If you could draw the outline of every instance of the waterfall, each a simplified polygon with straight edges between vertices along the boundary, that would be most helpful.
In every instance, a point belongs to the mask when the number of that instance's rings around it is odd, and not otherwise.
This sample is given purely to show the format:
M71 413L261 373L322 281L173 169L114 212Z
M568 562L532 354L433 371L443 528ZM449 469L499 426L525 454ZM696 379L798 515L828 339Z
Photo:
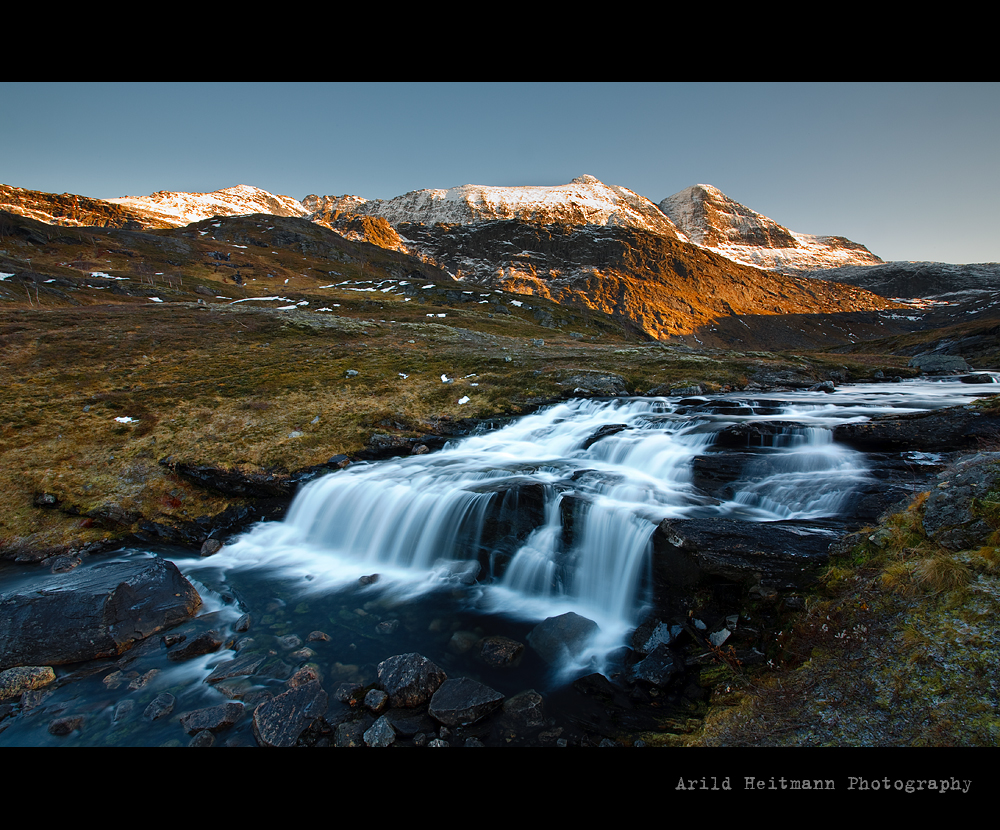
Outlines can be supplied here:
M722 398L573 400L554 405L499 429L453 442L438 452L375 463L359 463L308 483L297 495L284 522L261 524L206 562L218 568L267 568L270 574L303 579L313 591L357 582L359 575L377 573L421 592L475 577L479 594L505 613L525 612L541 619L570 609L620 631L637 624L648 598L654 530L662 518L735 518L766 521L823 519L844 514L869 476L863 454L832 442L832 426L881 412L925 408L928 400L945 401L929 384L905 390L896 385L853 389L849 394L789 393L767 401ZM693 466L696 459L722 459L736 470L726 487L712 491L696 487ZM734 449L732 434L726 450L715 442L720 431L756 421L768 423L753 434L770 436L766 444Z

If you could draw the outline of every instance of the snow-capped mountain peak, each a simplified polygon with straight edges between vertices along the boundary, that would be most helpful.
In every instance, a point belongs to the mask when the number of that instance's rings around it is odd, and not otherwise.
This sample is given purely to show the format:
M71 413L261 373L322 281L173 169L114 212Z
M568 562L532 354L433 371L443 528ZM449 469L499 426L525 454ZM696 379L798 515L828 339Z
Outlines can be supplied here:
M143 197L123 197L105 200L112 203L119 204L147 217L152 221L173 226L189 224L215 216L244 215L255 213L269 213L281 216L305 217L310 212L297 200L287 196L276 196L256 187L242 184L208 193L195 193L162 191Z
M386 201L380 200L351 205L356 212L385 218L393 225L405 223L444 224L467 224L480 221L508 219L540 223L564 222L575 225L585 224L638 227L675 238L679 236L674 225L653 202L623 187L606 185L589 174L576 178L568 184L551 186L491 186L468 184L447 189L428 189L413 191Z
M735 261L768 269L789 270L877 264L883 262L862 245L840 237L808 235L794 232L728 197L719 188L699 183L659 202L659 207L692 242L721 254Z

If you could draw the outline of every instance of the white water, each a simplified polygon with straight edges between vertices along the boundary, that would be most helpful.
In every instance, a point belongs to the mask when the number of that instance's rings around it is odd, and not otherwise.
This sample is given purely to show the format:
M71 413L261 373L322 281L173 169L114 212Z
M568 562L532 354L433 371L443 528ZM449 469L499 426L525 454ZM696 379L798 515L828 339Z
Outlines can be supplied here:
M478 588L467 588L485 608L537 620L572 610L599 623L610 649L640 620L650 569L651 538L659 521L667 517L736 517L761 521L822 519L841 515L853 492L868 476L864 455L832 442L832 426L886 412L904 412L953 405L983 392L964 384L934 382L843 387L834 393L769 394L762 415L747 397L726 398L746 405L737 416L721 410L692 412L677 399L573 400L520 419L506 428L455 442L437 453L349 467L309 483L299 492L284 522L262 524L200 565L225 569L262 568L281 578L302 579L306 591L327 591L372 573L402 593L417 594L455 582L485 560L489 573L480 573ZM791 422L773 438L774 446L754 451L730 501L709 498L691 485L691 461L709 450L718 430L736 422L756 420ZM516 545L511 536L491 538L487 524L540 509L543 515ZM583 447L601 426L625 425L624 429Z

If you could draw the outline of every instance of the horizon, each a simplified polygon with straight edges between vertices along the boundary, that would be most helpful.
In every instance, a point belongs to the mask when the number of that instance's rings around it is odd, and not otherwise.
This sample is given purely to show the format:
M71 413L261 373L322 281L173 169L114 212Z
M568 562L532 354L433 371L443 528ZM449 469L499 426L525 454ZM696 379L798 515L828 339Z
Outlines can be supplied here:
M301 201L308 195L389 199L415 190L452 188L468 184L497 187L563 185L584 174L633 191L655 203L696 184L710 184L738 202L797 233L847 237L886 261L999 262L1000 164L994 141L1000 129L1000 83L346 83L5 83L0 86L0 106L6 115L0 183L26 189L104 199L147 196L160 191L208 193L242 184Z

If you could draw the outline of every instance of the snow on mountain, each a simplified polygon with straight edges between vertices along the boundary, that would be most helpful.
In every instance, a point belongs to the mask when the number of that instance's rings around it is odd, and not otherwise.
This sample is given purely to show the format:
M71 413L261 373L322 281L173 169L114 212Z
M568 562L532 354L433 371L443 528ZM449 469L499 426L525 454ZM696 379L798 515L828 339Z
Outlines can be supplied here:
M303 217L311 213L299 201L287 196L277 196L255 187L246 185L239 185L208 193L193 193L161 191L145 197L123 197L105 200L111 203L122 205L158 224L181 226L216 216L244 215L256 213L268 213L280 216Z
M808 235L791 231L772 220L731 199L712 185L699 184L688 188L660 202L659 207L688 238L691 242L714 251L732 260L762 268L787 272L803 269L831 268L852 265L875 265L883 261L863 246L841 237Z
M681 239L676 227L653 202L623 187L606 185L591 175L583 175L566 185L546 186L499 187L468 184L448 189L429 189L413 191L386 201L355 202L347 208L367 215L383 217L395 226L404 223L445 224L468 224L481 221L513 219L537 223L563 222L573 225L600 225L634 227ZM344 196L335 202L346 204Z

